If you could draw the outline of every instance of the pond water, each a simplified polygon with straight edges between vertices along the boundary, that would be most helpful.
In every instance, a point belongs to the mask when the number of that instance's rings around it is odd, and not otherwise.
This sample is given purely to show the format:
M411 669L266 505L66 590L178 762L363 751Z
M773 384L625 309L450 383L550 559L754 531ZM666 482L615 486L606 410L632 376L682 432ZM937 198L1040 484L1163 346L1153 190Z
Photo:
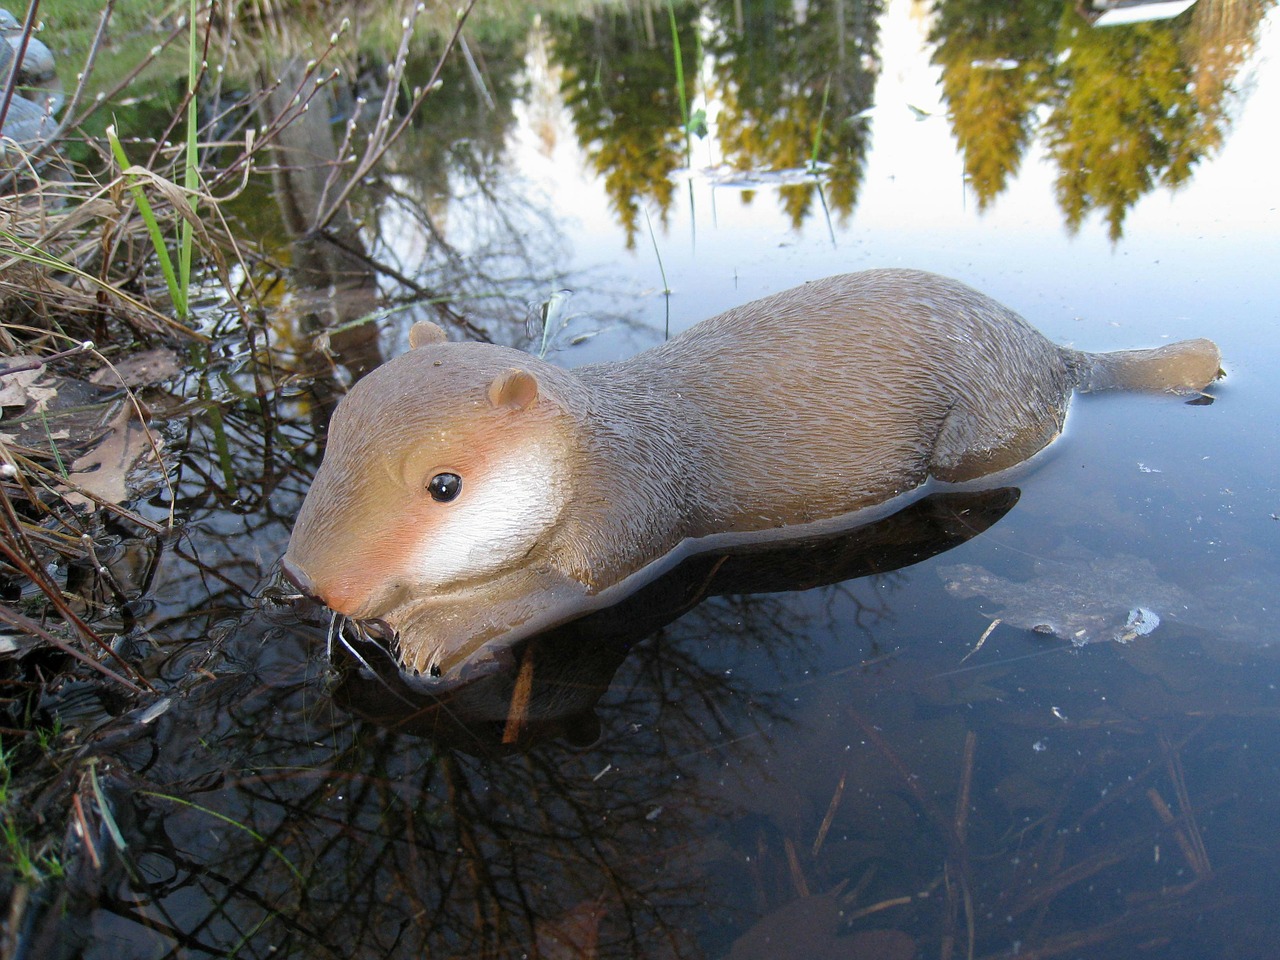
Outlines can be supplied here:
M1280 392L1270 377L1280 366L1280 182L1275 174L1280 42L1274 5L1204 0L1177 21L1092 29L1064 3L838 3L734 4L674 7L691 115L704 111L708 135L683 133L667 8L603 8L525 18L516 29L475 29L436 97L367 183L344 248L287 241L316 182L299 163L251 186L234 210L243 231L291 265L258 341L209 312L215 347L171 392L218 403L177 408L169 424L172 475L136 507L159 521L174 503L181 531L143 540L124 528L109 564L132 601L120 610L120 649L162 692L141 704L75 684L49 692L44 705L96 760L68 794L87 814L67 821L66 876L31 895L16 954L30 957L296 956L1272 958L1280 930L1271 893L1280 879L1280 549ZM512 674L436 702L328 651L324 615L275 598L276 566L322 450L323 423L342 384L402 348L417 318L537 351L539 305L551 302L550 359L566 366L629 355L723 309L824 275L878 266L913 266L957 277L1008 304L1057 342L1100 351L1205 335L1220 343L1227 373L1207 405L1133 394L1076 397L1063 438L996 492L928 503L895 526L736 568L701 568L537 649L532 690ZM380 322L332 336L339 362L326 372L312 336L377 308ZM299 122L295 148L332 156L342 124ZM266 339L279 366L255 365Z

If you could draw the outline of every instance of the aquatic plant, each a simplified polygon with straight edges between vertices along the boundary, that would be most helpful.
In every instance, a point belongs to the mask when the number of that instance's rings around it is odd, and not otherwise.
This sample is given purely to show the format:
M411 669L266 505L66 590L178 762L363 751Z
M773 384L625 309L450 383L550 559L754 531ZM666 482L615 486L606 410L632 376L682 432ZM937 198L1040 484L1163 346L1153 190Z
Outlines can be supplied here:
M681 125L685 140L686 163L692 166L692 136L705 137L707 133L707 123L705 110L699 109L691 114L689 106L689 94L685 76L684 61L675 10L673 0L668 0L667 10L672 41L675 84L679 102ZM702 58L695 58L695 63Z

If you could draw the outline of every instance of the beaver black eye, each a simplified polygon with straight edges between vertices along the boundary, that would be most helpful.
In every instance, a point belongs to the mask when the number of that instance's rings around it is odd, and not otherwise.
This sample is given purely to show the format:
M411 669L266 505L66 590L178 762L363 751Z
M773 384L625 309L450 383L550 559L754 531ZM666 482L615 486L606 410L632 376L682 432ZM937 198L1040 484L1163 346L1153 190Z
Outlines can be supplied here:
M462 485L462 477L452 473L440 473L431 478L427 485L428 490L433 499L439 502L449 502L455 499L461 491Z

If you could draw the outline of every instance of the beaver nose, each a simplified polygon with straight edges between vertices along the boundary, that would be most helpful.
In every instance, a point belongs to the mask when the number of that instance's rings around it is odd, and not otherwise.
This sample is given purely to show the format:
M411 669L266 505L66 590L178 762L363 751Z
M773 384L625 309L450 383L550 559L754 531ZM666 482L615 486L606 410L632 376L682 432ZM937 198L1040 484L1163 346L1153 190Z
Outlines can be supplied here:
M323 604L336 612L345 616L354 616L360 605L360 595L353 595L351 587L345 585L345 581L338 581L318 586L308 573L286 554L281 560L280 565L282 573L304 596Z
M314 597L314 585L309 576L286 555L281 562L281 569L287 579L305 596Z

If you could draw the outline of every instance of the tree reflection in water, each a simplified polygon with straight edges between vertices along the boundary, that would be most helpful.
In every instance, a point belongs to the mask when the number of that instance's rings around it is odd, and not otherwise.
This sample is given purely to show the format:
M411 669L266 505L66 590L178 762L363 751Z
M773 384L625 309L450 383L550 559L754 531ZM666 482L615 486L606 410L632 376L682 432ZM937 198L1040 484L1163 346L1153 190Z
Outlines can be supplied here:
M797 228L813 213L813 202L820 188L827 209L845 221L856 206L869 140L869 124L862 115L871 105L878 64L875 54L881 4L875 0L830 0L799 6L752 2L714 5L718 21L712 50L717 91L722 105L718 129L719 147L726 163L740 170L797 170L811 164L822 173L812 182L786 185L779 191L793 226Z
M655 19L653 8L644 5L604 7L572 20L550 20L553 55L563 69L562 89L564 101L572 116L576 138L603 182L614 211L624 229L628 248L633 248L639 230L641 202L652 204L664 222L676 188L671 174L685 161L685 136L682 130L674 61L675 43L663 17ZM684 2L671 8L680 34L684 77L691 78L697 75L693 23L699 8Z
M1203 0L1179 19L1108 28L1093 28L1073 5L1047 0L1001 0L995 3L941 0L932 33L950 120L964 158L966 176L981 208L989 206L1004 190L1037 133L1043 136L1057 173L1057 198L1068 228L1075 231L1094 210L1103 212L1112 241L1120 239L1127 211L1158 184L1175 187L1188 181L1198 163L1220 146L1227 130L1236 71L1256 42L1258 27L1270 3L1241 3L1236 0ZM1045 110L1042 129L1036 118Z
M1038 136L1058 170L1057 194L1065 222L1074 231L1093 210L1103 213L1113 240L1121 236L1126 212L1157 185L1181 185L1225 137L1239 67L1256 42L1259 25L1271 2L1204 0L1176 20L1097 29L1063 0L938 0L930 34L945 106L979 209L985 209L1004 191ZM867 118L880 68L876 53L881 7L877 0L833 0L794 6L748 2L676 7L685 79L714 107L707 156L736 170L760 173L813 169L812 179L783 186L778 194L796 228L814 213L813 200L820 195L826 211L845 219L855 210L873 126ZM562 87L580 144L601 177L631 247L640 228L639 203L650 203L664 221L676 194L673 177L685 160L670 32L643 7L631 11L609 8L552 24L554 56L563 67ZM699 73L688 52L704 49L710 68Z

